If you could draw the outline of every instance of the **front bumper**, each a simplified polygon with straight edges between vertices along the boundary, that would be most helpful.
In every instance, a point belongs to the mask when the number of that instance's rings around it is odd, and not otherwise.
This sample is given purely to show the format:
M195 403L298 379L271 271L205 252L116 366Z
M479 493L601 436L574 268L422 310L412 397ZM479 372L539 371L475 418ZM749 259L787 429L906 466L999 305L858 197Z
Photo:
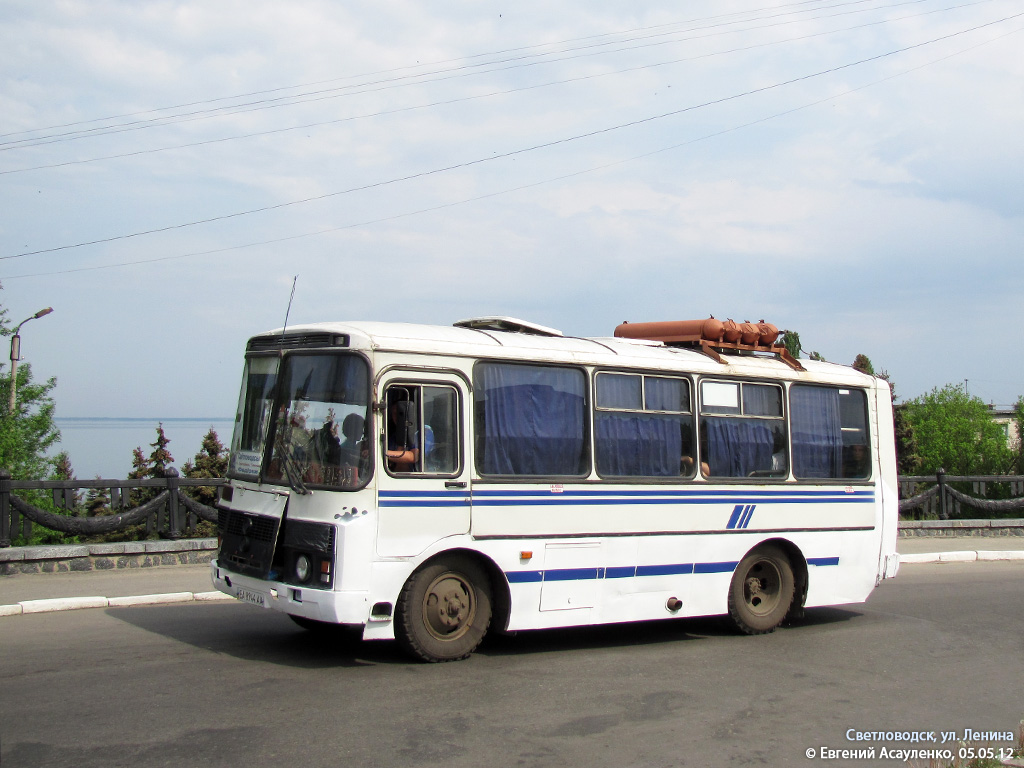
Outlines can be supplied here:
M254 604L254 599L262 598L262 608L325 622L352 625L366 625L370 609L368 593L364 591L352 592L311 589L279 582L265 580L232 572L221 567L216 559L211 562L211 576L214 586L221 592Z

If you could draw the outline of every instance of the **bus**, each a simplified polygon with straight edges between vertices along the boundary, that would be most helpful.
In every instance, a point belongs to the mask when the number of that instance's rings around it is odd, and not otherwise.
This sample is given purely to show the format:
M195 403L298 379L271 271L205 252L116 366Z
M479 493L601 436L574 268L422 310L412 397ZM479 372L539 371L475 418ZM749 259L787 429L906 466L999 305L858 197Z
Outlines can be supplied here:
M312 323L255 335L248 341L230 456L229 478L218 499L219 552L210 565L215 587L245 603L286 614L307 631L348 624L366 640L395 640L416 658L433 663L466 658L489 631L508 632L687 617L724 616L743 634L763 634L815 607L864 602L882 579L896 576L898 504L891 394L886 381L838 364L794 359L776 341L774 325L705 321L621 324L610 337L582 338L514 318L485 316L443 326L377 322Z

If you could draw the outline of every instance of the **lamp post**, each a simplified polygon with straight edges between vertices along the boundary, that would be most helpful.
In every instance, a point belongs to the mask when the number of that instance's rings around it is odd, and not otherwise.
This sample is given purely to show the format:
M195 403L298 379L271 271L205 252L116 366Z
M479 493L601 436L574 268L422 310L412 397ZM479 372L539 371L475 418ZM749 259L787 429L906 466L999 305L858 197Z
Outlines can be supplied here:
M31 320L40 318L53 312L52 307L48 307L39 311L16 326L11 341L11 349L10 353L11 367L11 380L9 400L9 412L13 417L16 401L16 375L17 363L20 358L20 343L21 341L19 333L22 326Z

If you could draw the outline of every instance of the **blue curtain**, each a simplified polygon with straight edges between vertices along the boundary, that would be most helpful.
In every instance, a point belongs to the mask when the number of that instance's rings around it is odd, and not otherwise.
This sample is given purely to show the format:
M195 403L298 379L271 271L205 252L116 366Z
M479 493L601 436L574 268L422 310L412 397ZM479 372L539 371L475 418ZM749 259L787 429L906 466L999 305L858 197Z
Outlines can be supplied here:
M649 415L634 413L599 413L596 423L596 448L598 473L607 476L634 476L675 477L680 476L682 443L679 416Z
M772 466L773 440L771 429L760 420L740 418L717 417L703 419L707 440L707 460L711 475L719 477L746 477L756 471L770 471Z
M781 389L775 386L748 384L744 384L742 389L743 399L743 411L746 416L782 416L781 395Z
M640 375L611 374L601 373L597 375L597 406L604 408L642 410L641 384L642 380Z
M584 374L578 370L550 367L496 364L480 364L477 369L477 397L482 403L482 415L478 413L482 445L478 445L480 473L500 475L580 475L585 468Z
M843 440L841 427L839 390L833 388L796 385L790 391L794 475L801 478L842 478L842 456Z
M690 411L688 382L684 380L654 377L646 377L645 382L646 410L686 412Z

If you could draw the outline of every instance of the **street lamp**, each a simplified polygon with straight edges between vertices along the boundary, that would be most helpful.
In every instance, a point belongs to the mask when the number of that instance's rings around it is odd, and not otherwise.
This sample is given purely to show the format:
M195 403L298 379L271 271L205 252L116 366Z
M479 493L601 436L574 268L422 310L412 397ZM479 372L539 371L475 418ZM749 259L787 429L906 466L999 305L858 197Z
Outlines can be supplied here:
M11 367L11 380L9 402L9 412L13 417L16 401L16 373L17 363L20 358L20 343L21 341L19 333L22 326L31 320L40 318L53 312L52 307L48 307L39 311L16 326L11 341L11 349L10 353Z

